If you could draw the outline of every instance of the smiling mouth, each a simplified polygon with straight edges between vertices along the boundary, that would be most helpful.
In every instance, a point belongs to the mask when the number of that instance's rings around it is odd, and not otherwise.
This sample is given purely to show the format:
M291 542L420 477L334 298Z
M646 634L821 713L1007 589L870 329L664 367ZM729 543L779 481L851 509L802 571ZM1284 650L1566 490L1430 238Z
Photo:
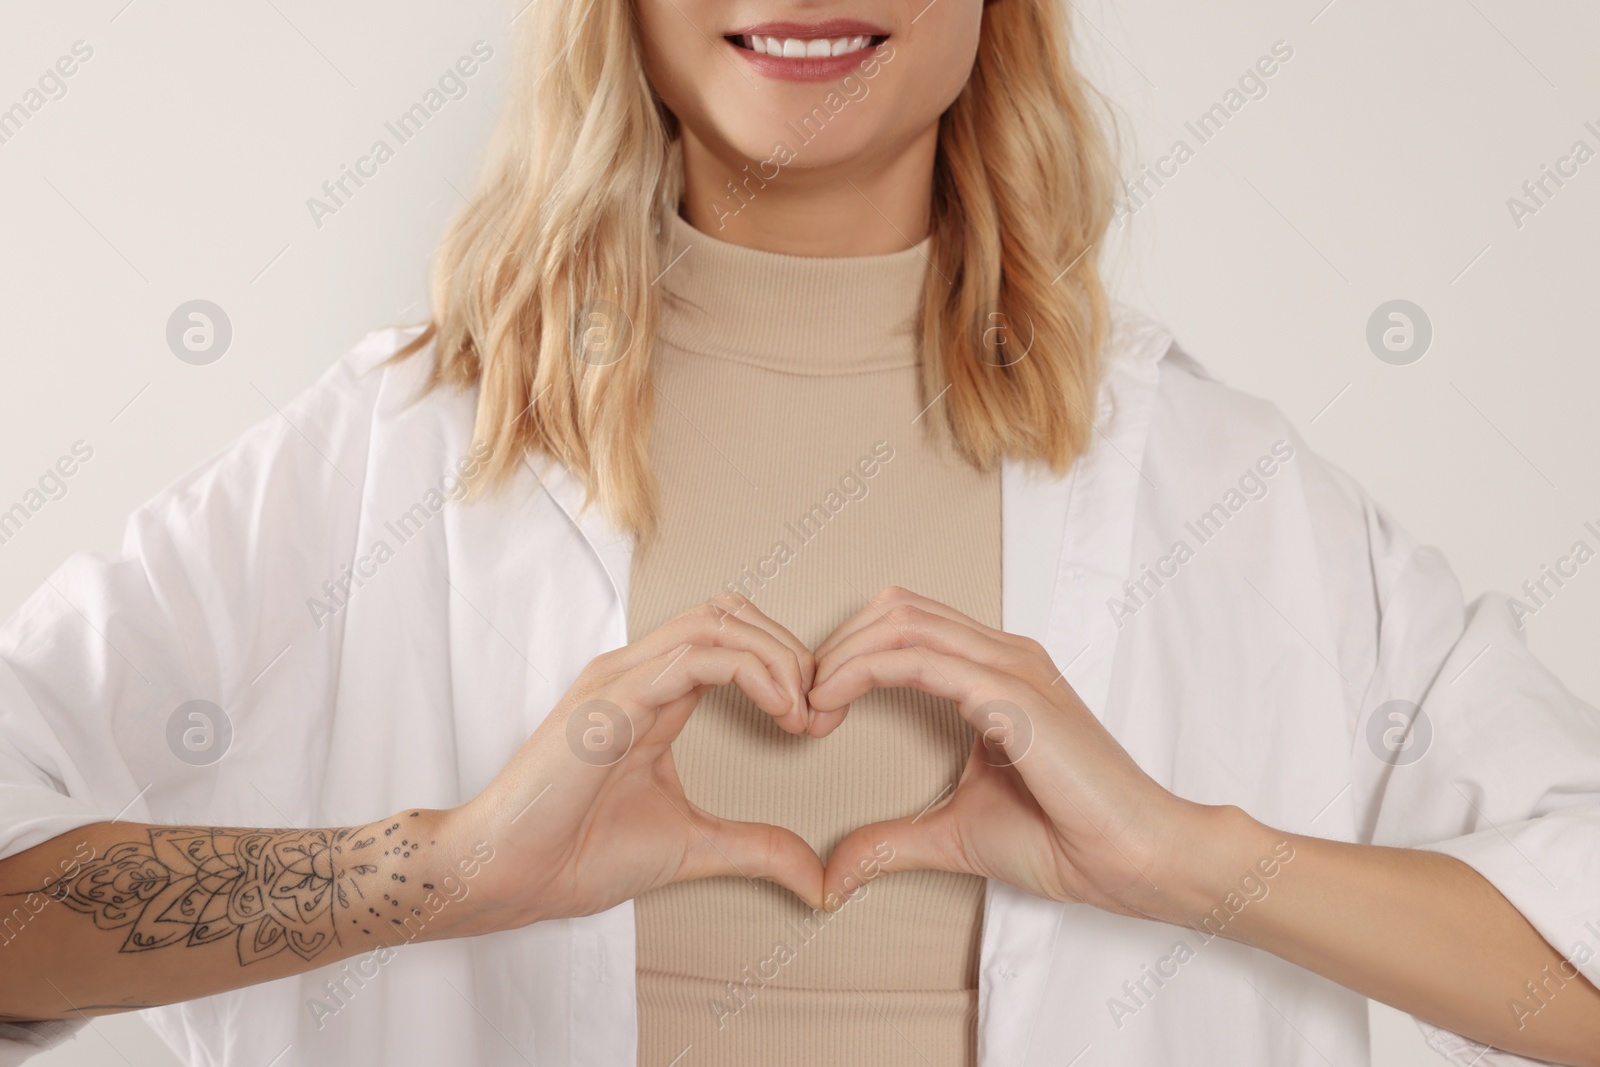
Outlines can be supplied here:
M730 35L724 38L737 47L760 54L786 59L811 59L837 57L866 51L882 44L889 35L852 35L828 38L822 37L804 38L754 34Z

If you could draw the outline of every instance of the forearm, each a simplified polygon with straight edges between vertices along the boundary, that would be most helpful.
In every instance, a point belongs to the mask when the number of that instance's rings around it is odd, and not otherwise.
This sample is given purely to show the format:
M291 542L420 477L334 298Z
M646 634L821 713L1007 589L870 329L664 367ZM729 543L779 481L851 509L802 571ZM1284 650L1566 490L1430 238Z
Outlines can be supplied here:
M0 862L0 1017L15 1019L66 1018L181 1001L300 973L356 954L448 935L460 923L471 876L485 859L472 842L452 840L443 812L415 808L366 826L304 830L156 826L119 822L92 824Z
M1208 808L1197 816L1209 824L1196 837L1207 845L1207 854L1192 861L1193 876L1172 879L1183 885L1177 920L1267 951L1430 1022L1504 1050L1564 1064L1600 1065L1600 992L1550 946L1507 899L1476 871L1451 856L1425 851L1348 844L1278 832L1231 808Z

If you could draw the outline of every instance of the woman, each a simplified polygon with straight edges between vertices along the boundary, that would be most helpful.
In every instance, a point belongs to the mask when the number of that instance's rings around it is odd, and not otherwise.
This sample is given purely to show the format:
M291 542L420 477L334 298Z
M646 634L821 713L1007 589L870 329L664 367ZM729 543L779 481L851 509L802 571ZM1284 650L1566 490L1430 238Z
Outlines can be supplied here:
M119 558L74 557L9 623L0 642L0 886L14 896L0 984L8 1055L51 1041L84 1017L141 1006L192 1061L229 1064L917 1062L942 1063L1363 1062L1366 995L1417 1014L1444 1049L1486 1063L1600 1063L1595 846L1600 837L1600 735L1594 714L1526 653L1501 597L1464 606L1452 575L1266 405L1221 387L1156 324L1106 301L1095 268L1112 189L1091 96L1065 55L1064 7L1049 0L851 5L615 0L529 9L529 51L486 183L443 247L430 328L374 335L288 410L136 512Z

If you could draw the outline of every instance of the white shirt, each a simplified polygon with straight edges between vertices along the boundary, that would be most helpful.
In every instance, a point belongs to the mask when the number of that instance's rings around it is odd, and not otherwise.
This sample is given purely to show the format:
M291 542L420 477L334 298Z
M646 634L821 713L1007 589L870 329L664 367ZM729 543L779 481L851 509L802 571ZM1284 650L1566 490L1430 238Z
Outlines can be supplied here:
M378 364L411 335L389 330L367 338L300 398L134 513L119 556L75 555L0 630L0 858L110 816L150 823L255 826L361 825L409 807L449 807L470 798L499 770L592 657L624 643L631 545L558 463L530 461L506 493L466 506L443 499L470 444L475 395L441 392L415 399L431 353L385 368ZM1061 479L1009 461L1003 469L1003 627L1040 640L1078 693L1147 772L1184 798L1235 805L1281 830L1347 841L1433 848L1458 856L1491 880L1562 954L1600 981L1600 719L1527 652L1505 596L1485 595L1468 605L1440 553L1415 542L1345 474L1312 453L1277 407L1221 386L1156 323L1118 306L1092 449ZM409 944L383 965L363 955L292 977L145 1013L191 1064L356 1067L437 1063L618 1065L635 1063L634 923L631 902L601 914L470 939ZM1366 1064L1369 1050L1364 998L1268 954L1185 929L1047 901L991 881L981 945L979 1051L984 1066L1203 1062L1282 1067ZM199 767L176 757L167 736L176 708L198 698L224 708L232 738L221 761ZM0 1027L0 1063L14 1063L77 1023ZM1428 721L1406 737L1393 700L1416 702ZM1425 1026L1442 1049L1466 1043ZM1491 1051L1481 1064L1531 1062Z

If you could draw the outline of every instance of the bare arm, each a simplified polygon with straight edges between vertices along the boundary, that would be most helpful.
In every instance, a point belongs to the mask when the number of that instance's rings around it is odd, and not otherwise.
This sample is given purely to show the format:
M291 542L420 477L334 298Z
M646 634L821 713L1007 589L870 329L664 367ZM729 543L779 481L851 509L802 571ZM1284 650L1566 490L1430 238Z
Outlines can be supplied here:
M0 861L0 1021L68 1018L181 1001L300 973L365 951L387 952L410 941L469 936L602 911L660 885L695 878L737 875L774 880L820 908L823 864L799 836L777 827L724 820L696 808L683 797L670 746L707 688L734 683L790 733L805 734L810 652L745 598L730 595L699 605L632 643L593 659L558 705L481 794L454 809L412 809L364 826L316 829L180 827L111 822L92 824Z
M1183 887L1165 918L1260 948L1433 1023L1504 1050L1580 1067L1600 1064L1600 991L1559 954L1491 883L1459 859L1434 852L1342 843L1283 833L1260 824L1235 808L1193 808L1195 848L1183 865L1191 874L1156 880L1161 885Z
M1072 691L1041 645L978 624L947 606L893 586L835 631L816 652L816 675L809 695L823 733L839 725L851 701L870 688L906 685L952 700L980 736L956 789L923 813L857 828L829 855L824 887L842 894L847 871L933 868L995 877L1043 898L1092 904L1111 912L1185 926L1252 945L1472 1039L1515 1053L1579 1067L1600 1067L1600 994L1490 882L1465 863L1440 853L1335 842L1283 833L1257 822L1236 807L1200 805L1176 796L1149 777ZM892 860L879 864L873 856L883 841L892 847Z
M0 1018L31 1020L91 1015L186 1000L299 973L359 953L446 935L477 873L494 855L488 842L455 840L445 834L443 812L417 809L366 826L323 829L261 829L153 826L118 822L98 823L56 838L0 862Z

